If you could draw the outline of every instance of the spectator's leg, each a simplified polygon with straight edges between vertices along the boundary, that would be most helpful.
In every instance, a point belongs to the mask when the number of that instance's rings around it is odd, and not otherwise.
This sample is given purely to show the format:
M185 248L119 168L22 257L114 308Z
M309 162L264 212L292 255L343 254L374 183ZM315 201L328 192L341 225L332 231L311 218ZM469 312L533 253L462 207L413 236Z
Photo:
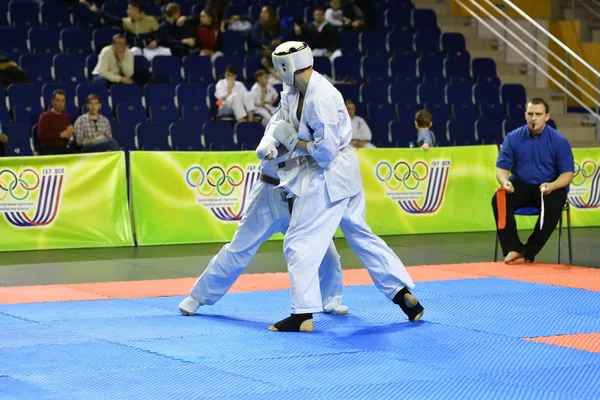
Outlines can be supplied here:
M248 121L252 122L254 117L254 112L256 108L254 101L254 97L252 93L248 92L242 96L244 108L248 117Z
M564 188L552 192L548 195L544 196L545 215L544 218L543 227L540 231L540 218L538 218L536 225L524 248L524 253L527 260L533 261L536 255L539 253L550 237L555 229L560 219L561 215L567 196L566 190ZM541 199L538 194L536 206L541 207Z
M110 82L106 79L99 75L94 75L93 78L92 83L101 85L108 86Z
M231 98L231 107L236 121L239 121L245 118L247 114L244 105L243 96L237 95Z
M264 108L259 107L254 110L254 113L262 118L261 123L262 125L266 127L271 116L272 115L268 110Z

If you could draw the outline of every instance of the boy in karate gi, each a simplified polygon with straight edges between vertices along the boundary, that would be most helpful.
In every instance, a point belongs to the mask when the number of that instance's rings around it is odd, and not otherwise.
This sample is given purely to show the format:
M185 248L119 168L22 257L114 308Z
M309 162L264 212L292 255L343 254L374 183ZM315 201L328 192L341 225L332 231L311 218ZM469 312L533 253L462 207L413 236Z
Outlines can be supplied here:
M346 239L361 262L367 269L377 288L402 309L411 321L417 321L423 316L423 307L408 289L414 288L414 283L400 260L384 241L372 233L365 220L366 206L358 158L350 146L352 135L352 126L342 95L334 86L313 69L313 57L310 47L304 42L285 42L277 47L272 55L273 65L284 82L291 87L282 93L280 108L271 121L275 125L272 138L266 133L259 147L269 145L271 150L282 144L291 152L295 152L298 167L290 173L279 170L281 186L296 197L290 225L284 240L284 253L287 261L291 288L291 315L268 328L275 331L314 331L312 313L322 312L321 295L319 285L319 266L339 225Z
M266 127L270 118L276 110L275 104L279 97L277 92L273 86L268 83L269 75L266 71L261 69L256 71L255 76L256 83L251 88L250 93L254 101L255 108L254 113L262 118L262 124Z

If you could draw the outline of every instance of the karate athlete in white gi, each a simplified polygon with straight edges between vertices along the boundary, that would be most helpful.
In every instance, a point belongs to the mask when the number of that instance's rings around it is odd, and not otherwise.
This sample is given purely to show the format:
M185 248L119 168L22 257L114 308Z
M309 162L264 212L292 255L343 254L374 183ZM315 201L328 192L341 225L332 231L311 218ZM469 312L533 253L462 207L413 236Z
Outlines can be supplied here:
M271 147L283 144L290 152L295 151L298 167L290 172L278 170L282 187L297 197L295 201L290 226L284 238L284 253L287 261L291 288L291 316L278 322L268 329L282 331L314 331L312 313L323 311L319 283L319 266L339 225L346 239L361 262L367 269L377 288L402 309L411 321L417 321L422 317L423 307L408 289L415 285L401 261L382 239L372 233L365 220L366 206L358 158L349 145L352 137L351 122L342 95L329 81L312 69L313 59L311 48L304 42L287 42L278 46L272 54L273 65L281 78L291 88L283 92L279 110L272 118L274 125L273 135L276 142Z
M276 125L268 124L265 134L271 139L266 141L267 145L257 147L257 154L261 160L261 179L254 184L250 193L248 205L238 226L231 243L225 245L210 262L207 268L192 288L189 296L180 303L179 308L183 315L190 316L194 314L200 305L211 305L216 303L231 287L253 258L262 243L278 232L285 233L289 227L291 208L291 198L287 198L287 193L284 189L275 187L280 183L276 176L277 165L284 166L288 150L283 145L279 148L281 156L277 158L277 149L270 145L275 142L271 133ZM343 286L340 259L330 235L319 271L319 282L323 311L333 314L348 314L348 307L341 304Z

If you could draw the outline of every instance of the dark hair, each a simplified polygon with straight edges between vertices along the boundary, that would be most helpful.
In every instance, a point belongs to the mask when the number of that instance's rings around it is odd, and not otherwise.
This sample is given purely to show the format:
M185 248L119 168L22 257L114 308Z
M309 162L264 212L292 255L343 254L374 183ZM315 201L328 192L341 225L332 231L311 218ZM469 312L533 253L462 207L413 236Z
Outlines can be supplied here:
M230 64L225 67L225 73L229 72L230 73L237 75L237 69L235 65L234 64Z
M65 97L66 99L66 92L64 90L60 89L57 89L53 91L52 96L52 100L54 100L57 95L61 95Z
M119 33L118 33L114 35L113 35L112 40L113 44L116 40L122 39L125 40L125 36L123 34Z
M313 10L313 14L316 11L320 11L325 12L325 9L323 7L317 6L319 7L315 7Z
M533 98L528 102L526 106L530 105L528 104L534 105L538 105L542 104L544 105L546 114L550 113L549 112L549 106L547 102L542 98Z
M142 11L142 7L140 2L135 0L130 0L128 3L128 5L136 8L140 11Z
M346 106L351 104L355 106L357 105L355 103L354 100L350 99L347 99L345 102Z
M165 15L169 18L173 17L176 14L181 11L181 7L179 4L175 3L170 3L166 6L165 11Z
M261 76L268 75L267 71L266 71L263 69L259 69L255 72L254 76L255 80L259 80L257 79L261 77Z
M211 19L211 26L213 26L217 24L217 16L215 10L211 8L205 8L200 12L205 12Z
M86 100L86 104L89 104L92 100L96 100L101 104L102 104L102 100L101 99L98 95L94 94L91 94L87 96Z
M423 110L418 111L415 116L415 120L416 122L418 127L423 128L427 128L431 126L432 122L432 115L427 109L423 109Z

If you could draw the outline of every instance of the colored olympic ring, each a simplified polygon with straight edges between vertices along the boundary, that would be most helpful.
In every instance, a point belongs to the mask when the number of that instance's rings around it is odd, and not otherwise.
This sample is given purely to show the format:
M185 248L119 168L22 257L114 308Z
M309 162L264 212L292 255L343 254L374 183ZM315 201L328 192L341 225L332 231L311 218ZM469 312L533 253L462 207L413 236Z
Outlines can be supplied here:
M576 161L575 164L574 179L572 183L575 186L580 186L584 184L588 178L595 176L598 170L597 164L590 160L585 160L580 166ZM585 168L589 165L593 166L592 167L591 172L588 173ZM581 181L577 182L575 180L578 176L582 177Z
M204 171L201 167L195 166L188 169L185 179L189 186L196 189L199 194L205 197L211 196L216 191L222 196L228 196L232 194L236 187L241 185L244 180L244 170L239 166L236 165L231 167L226 172L221 166L213 166L208 169L206 173ZM199 171L200 175L194 184L191 174L195 170ZM239 177L235 178L233 171L239 171ZM210 186L209 187L208 191L201 188L206 185ZM225 189L224 186L229 187L229 191Z
M0 179L0 191L4 191L4 194L0 200L4 200L9 193L14 200L24 200L29 197L30 192L38 188L40 181L38 173L31 169L26 169L20 172L18 177L14 172L8 169L0 170L0 177L7 174L11 176L12 180L5 182ZM35 184L31 185L25 178L28 172L35 180ZM19 185L25 192L24 196L19 197L15 192L18 188Z
M419 183L427 178L429 174L429 169L426 163L422 161L415 162L412 167L407 162L403 161L398 161L392 169L391 164L385 161L381 161L376 167L375 170L377 179L384 183L388 189L393 190L399 189L401 185L404 185L407 190L414 190L418 187ZM426 169L422 177L418 172L417 169L421 165ZM381 175L380 171L383 166L387 170L385 176ZM413 178L415 182L415 185L411 185L407 182L412 181ZM393 184L389 183L394 179L398 184Z

